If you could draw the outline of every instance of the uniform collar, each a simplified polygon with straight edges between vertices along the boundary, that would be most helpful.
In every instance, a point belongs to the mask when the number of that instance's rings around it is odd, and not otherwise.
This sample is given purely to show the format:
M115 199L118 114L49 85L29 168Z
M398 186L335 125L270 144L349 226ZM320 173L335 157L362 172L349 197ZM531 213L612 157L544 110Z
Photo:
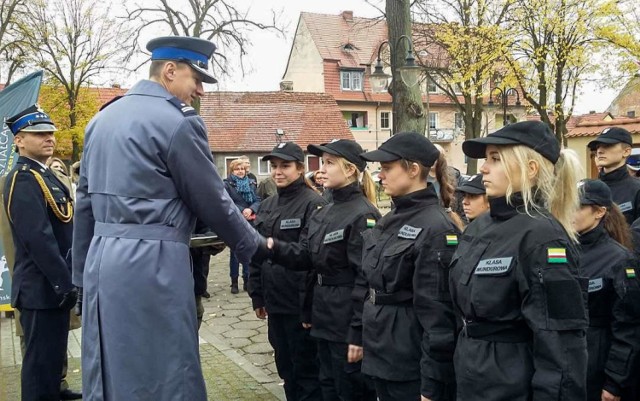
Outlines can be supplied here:
M579 236L579 241L581 245L591 245L596 243L600 241L602 237L608 234L605 230L602 222L600 222L595 228Z
M490 210L490 214L492 218L499 220L507 220L511 218L520 213L521 210L524 209L524 202L521 193L512 194L510 203L507 202L506 196L499 197L493 198L489 198Z
M295 196L299 191L302 187L306 186L304 178L302 176L287 186L283 188L277 188L278 195L282 198L287 198Z
M355 182L353 183L341 188L332 190L332 194L334 203L339 203L348 201L358 196L362 196L363 194L362 190L361 190L359 182Z
M438 203L438 197L436 193L434 185L428 183L428 187L402 196L392 198L396 213L400 213L410 209L415 206L422 205L424 206Z
M22 163L27 164L31 167L39 171L43 172L48 170L48 167L44 164L38 161L33 159L26 156L20 156L18 160L18 163Z
M613 182L620 181L626 178L630 177L626 164L608 173L604 173L602 170L599 174L599 179L605 182Z
M148 80L141 80L134 85L126 94L125 96L132 95L142 95L158 97L165 98L169 99L175 97L167 91L161 84L154 81Z

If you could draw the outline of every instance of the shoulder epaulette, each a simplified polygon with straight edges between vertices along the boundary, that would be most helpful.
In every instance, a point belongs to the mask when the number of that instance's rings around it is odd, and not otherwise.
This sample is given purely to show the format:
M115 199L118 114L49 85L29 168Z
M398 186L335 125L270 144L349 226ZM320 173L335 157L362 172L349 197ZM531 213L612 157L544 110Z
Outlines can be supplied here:
M192 107L188 105L178 98L175 97L167 99L170 103L180 110L184 116L190 116L197 115L197 114L196 110Z
M101 111L116 101L122 98L124 96L120 95L115 97L106 103L102 106L101 106L99 110Z

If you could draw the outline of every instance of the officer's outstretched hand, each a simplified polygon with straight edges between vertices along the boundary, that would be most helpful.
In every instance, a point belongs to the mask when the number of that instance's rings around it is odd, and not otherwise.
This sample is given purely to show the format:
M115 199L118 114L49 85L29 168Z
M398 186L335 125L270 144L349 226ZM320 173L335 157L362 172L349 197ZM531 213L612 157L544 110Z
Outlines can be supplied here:
M363 357L363 348L364 347L351 344L349 344L348 351L348 358L347 358L349 363L354 363L360 361Z
M601 401L620 401L621 399L621 397L619 396L615 396L609 392L605 390L603 390L601 396Z
M252 258L251 262L256 264L260 264L264 261L271 258L273 254L273 241L270 237L271 243L271 247L269 247L269 241L265 238L261 236L258 246Z
M77 301L75 305L74 312L76 316L80 316L82 315L83 295L83 291L82 287L78 287L78 296Z
M421 396L421 401L430 401L432 400L424 396Z
M76 304L78 297L78 290L74 287L73 289L63 295L62 301L60 302L59 307L60 308L64 310L70 311Z

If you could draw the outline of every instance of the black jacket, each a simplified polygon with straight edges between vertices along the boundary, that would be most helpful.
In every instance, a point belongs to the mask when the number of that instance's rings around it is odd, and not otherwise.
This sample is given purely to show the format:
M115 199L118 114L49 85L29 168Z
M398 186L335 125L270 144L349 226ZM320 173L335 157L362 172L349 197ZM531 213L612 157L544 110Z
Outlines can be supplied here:
M630 226L634 221L640 217L640 179L630 176L626 165L623 166L609 173L605 173L602 171L599 175L599 179L606 183L611 190L613 201L619 206Z
M446 215L439 202L433 186L427 188L393 200L395 208L382 218L373 229L365 232L363 263L364 281L358 283L363 293L369 293L362 316L364 357L362 368L363 373L388 380L399 381L422 380L421 395L436 401L453 399L454 380L453 353L455 347L456 325L448 286L449 264L456 248L459 231Z
M276 194L262 201L254 224L257 231L265 237L272 237L279 240L289 242L297 242L300 238L301 231L307 224L309 218L314 211L326 204L320 195L306 185L305 181L301 178L284 188L279 188ZM302 267L295 270L308 270L306 271L295 271L287 270L281 265L274 263L269 259L259 264L254 263L250 264L249 293L252 300L254 310L264 306L269 314L279 314L300 315L302 311L302 303L305 297L307 279L310 274L311 266ZM308 318L301 317L301 320L308 322Z
M57 308L64 294L72 289L70 251L72 243L73 222L64 223L54 214L53 210L46 202L43 192L30 169L41 175L54 200L65 214L70 195L66 186L56 178L50 170L42 168L36 161L20 156L13 170L8 174L3 193L4 203L11 221L11 229L15 246L15 264L12 282L12 305L17 308L38 309L50 309Z
M589 297L588 301L590 322L587 334L587 343L589 356L587 374L588 401L600 401L602 388L615 395L621 395L638 384L640 373L638 366L640 351L640 294L637 264L632 253L611 238L600 224L594 229L580 237L580 264L582 271L589 279Z
M490 200L490 212L475 219L464 232L451 264L450 283L454 306L463 319L464 326L457 342L454 359L458 401L493 400L527 401L560 400L584 400L586 396L586 372L587 356L585 332L587 327L587 281L579 277L577 250L558 221L546 212L530 208L527 215L520 195L515 193L510 206L503 197Z
M260 206L260 198L257 194L257 182L249 177L249 184L251 189L256 196L256 201L251 204L247 202L237 190L237 186L231 178L226 178L224 181L225 188L233 201L239 209L241 211L249 207L255 214Z
M358 339L349 333L355 309L361 311L364 303L364 295L354 291L354 282L361 268L363 239L361 234L367 227L367 221L374 222L380 218L380 214L376 207L370 203L363 193L358 184L354 184L332 191L333 202L312 214L308 226L303 230L298 243L291 242L275 241L273 261L290 269L307 269L311 266L318 277L313 288L308 294L312 296L312 322L311 336L329 341L356 344Z

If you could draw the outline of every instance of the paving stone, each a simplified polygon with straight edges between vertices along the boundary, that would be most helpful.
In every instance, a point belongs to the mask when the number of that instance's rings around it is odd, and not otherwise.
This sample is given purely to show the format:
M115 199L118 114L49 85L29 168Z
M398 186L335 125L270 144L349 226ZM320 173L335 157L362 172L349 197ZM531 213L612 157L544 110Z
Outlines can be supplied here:
M227 317L219 315L218 316L220 317L216 317L212 319L213 320L207 322L208 324L219 325L224 325L229 326L234 323L238 323L239 319L235 317Z
M234 329L254 329L258 330L260 328L264 326L264 322L256 318L255 320L249 321L242 321L238 323L235 323L231 325Z
M269 343L256 343L243 348L247 354L255 354L272 353L273 349Z
M247 313L242 310L237 310L231 309L229 310L223 310L219 312L218 313L219 316L230 317L239 317Z
M229 345L231 347L235 349L236 348L241 348L249 345L252 343L250 339L246 338L227 338L226 341Z
M261 367L265 367L271 363L274 363L273 355L271 353L267 354L249 354L245 355L245 358L255 365Z
M269 341L268 339L268 335L265 333L260 333L256 335L249 338L254 343L265 343Z
M233 329L224 333L223 335L228 338L249 338L254 336L258 334L257 331L253 330L245 329Z

